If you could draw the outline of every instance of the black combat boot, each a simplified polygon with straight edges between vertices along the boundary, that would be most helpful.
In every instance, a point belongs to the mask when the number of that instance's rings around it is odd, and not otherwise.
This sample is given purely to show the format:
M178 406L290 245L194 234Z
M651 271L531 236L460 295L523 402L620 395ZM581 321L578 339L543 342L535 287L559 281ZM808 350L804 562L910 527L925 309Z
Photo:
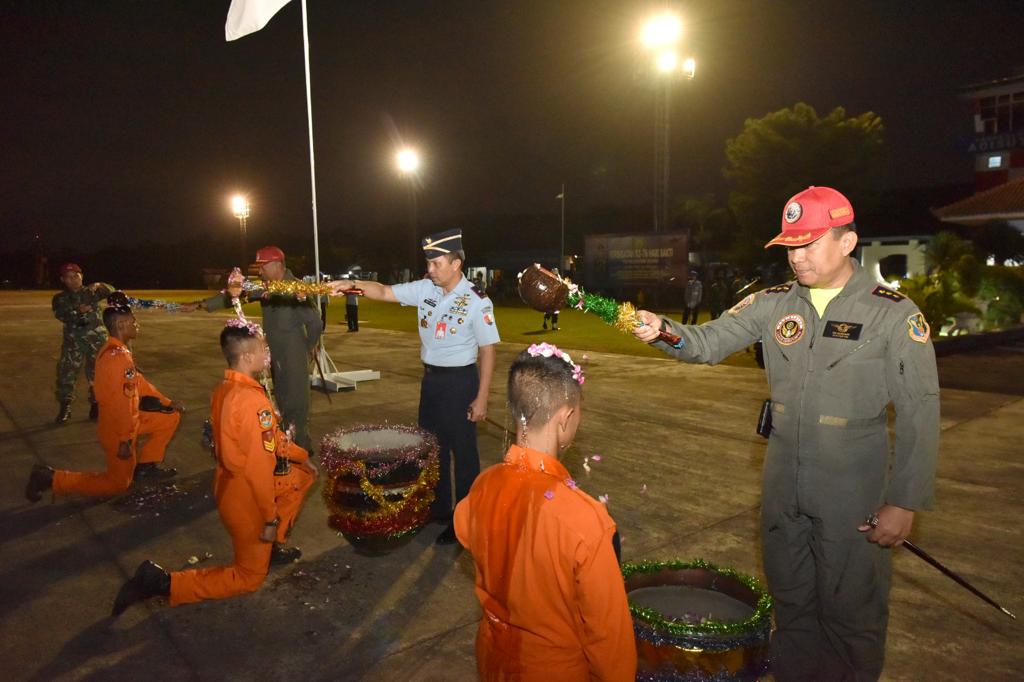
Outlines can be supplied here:
M98 421L99 407L97 402L91 402L90 409L88 417L90 421Z
M301 549L294 547L290 547L274 542L270 559L270 565L274 566L287 564L295 562L301 557L302 553Z
M65 400L61 402L58 414L54 421L57 424L63 424L67 422L71 415L71 400Z
M30 473L25 493L26 497L29 501L34 503L40 500L43 492L52 488L52 484L54 472L52 468L42 465L34 465Z
M134 473L134 480L161 480L171 478L175 476L177 472L175 468L168 467L168 468L161 467L155 462L137 464Z
M160 566L147 559L139 565L133 577L124 583L117 594L112 611L112 616L117 617L134 603L157 596L169 596L171 581L170 574Z

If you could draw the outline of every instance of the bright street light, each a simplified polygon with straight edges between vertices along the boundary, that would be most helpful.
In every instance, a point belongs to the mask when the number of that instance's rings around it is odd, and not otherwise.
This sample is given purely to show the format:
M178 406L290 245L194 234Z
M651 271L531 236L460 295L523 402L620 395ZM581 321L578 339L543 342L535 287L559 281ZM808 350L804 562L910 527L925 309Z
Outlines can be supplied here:
M414 173L419 169L420 163L420 159L417 151L410 148L403 148L396 153L396 164L399 171L406 175Z
M676 52L669 50L667 50L660 53L656 59L656 66L659 72L667 74L675 70L679 62L679 58Z
M246 196L238 194L232 197L231 202L232 210L234 217L238 218L240 230L240 244L241 254L240 267L244 267L248 260L247 245L247 219L250 214L250 205Z
M641 37L642 42L649 48L656 49L677 43L681 37L682 31L682 24L678 16L668 13L653 18L646 22L642 30Z
M249 203L246 197L242 195L234 195L231 200L233 215L237 218L247 218L250 212Z
M669 175L669 120L672 83L681 78L694 79L696 63L692 57L684 60L677 51L682 40L683 26L679 16L669 11L650 18L643 26L640 35L640 40L645 49L643 57L644 70L648 72L655 91L655 115L654 202L654 232L668 229Z
M420 157L418 152L410 147L405 147L398 150L395 155L396 170L407 180L409 197L409 225L410 237L409 241L410 255L410 278L415 279L416 268L420 264L422 252L418 249L418 199L417 195L418 171L420 167Z

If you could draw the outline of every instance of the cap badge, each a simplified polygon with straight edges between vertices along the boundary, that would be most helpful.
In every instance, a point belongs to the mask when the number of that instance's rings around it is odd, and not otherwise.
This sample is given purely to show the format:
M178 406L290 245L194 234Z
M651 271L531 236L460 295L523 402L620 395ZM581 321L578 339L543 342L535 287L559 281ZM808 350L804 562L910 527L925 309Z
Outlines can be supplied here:
M800 203L794 201L787 205L784 214L784 220L790 224L797 222L802 217L802 207Z

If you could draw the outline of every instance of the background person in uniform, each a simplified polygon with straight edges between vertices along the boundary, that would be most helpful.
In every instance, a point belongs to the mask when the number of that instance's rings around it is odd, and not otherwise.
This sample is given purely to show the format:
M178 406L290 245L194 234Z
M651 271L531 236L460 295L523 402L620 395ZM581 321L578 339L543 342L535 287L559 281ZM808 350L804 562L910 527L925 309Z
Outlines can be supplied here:
M358 308L359 296L354 294L348 294L345 296L346 306L346 319L349 332L359 332Z
M138 325L125 296L121 294L122 305L113 302L118 292L111 297L111 304L104 310L103 321L109 333L109 337L97 356L95 392L100 408L97 429L98 439L106 454L106 470L101 472L80 472L57 470L41 465L33 466L26 489L26 498L32 502L38 501L44 491L52 488L55 495L65 496L74 494L92 497L105 497L117 495L127 490L135 477L168 478L176 474L175 468L160 468L168 444L176 431L184 405L179 401L169 401L146 380L135 366L133 355L127 344L138 335ZM147 401L157 411L139 412L140 400ZM139 441L143 435L149 437L140 448Z
M425 368L419 402L419 426L437 435L440 446L440 478L433 510L434 518L448 522L448 526L437 538L438 544L453 544L456 540L452 517L453 506L451 466L454 458L455 503L464 497L480 470L475 423L486 418L488 395L496 356L494 344L500 341L490 299L463 276L461 269L465 261L461 231L456 229L432 235L423 240L422 246L427 263L428 278L389 286L362 280L336 282L335 294L357 286L368 298L417 307L421 342L421 357Z
M454 511L458 539L473 556L476 569L476 593L484 613L479 623L476 645L477 666L481 680L584 680L631 681L636 679L636 645L624 585L612 541L616 525L603 505L575 486L560 456L571 445L581 421L583 371L569 356L550 344L535 344L518 355L508 373L508 405L516 425L516 440L502 462L484 470Z
M271 354L274 395L285 426L295 425L295 443L309 451L313 450L308 428L310 401L310 362L322 332L320 316L313 298L265 294L259 299L262 309L263 325ZM299 281L285 265L285 253L276 246L266 246L256 253L256 263L264 281ZM227 292L221 292L201 302L199 306L209 311L223 309L231 306L231 295Z
M271 564L288 563L297 559L301 552L284 544L317 473L305 450L289 441L277 424L270 401L255 377L269 364L269 350L258 325L232 320L221 333L220 345L229 367L211 399L211 414L217 463L214 479L214 494L221 519L232 538L234 565L187 570L171 573L149 560L143 561L134 574L121 588L115 600L112 615L117 616L132 604L154 596L168 596L172 607L207 599L224 598L255 591L262 585Z
M682 319L682 324L697 324L699 307L703 298L703 285L697 276L697 272L691 270L687 282L684 293L684 308Z
M558 323L560 310L556 310L552 312L546 312L543 314L542 329L546 330L548 327L548 323L551 322L551 327L553 331L559 331ZM560 275L558 268L553 268L552 271L556 276Z
M543 315L542 327L545 331L548 327L548 323L550 320L552 331L559 331L558 322L560 310L556 310L552 312L545 312Z
M684 361L713 364L761 338L771 395L771 425L763 476L761 535L765 571L775 603L775 631L771 640L775 680L876 680L884 663L892 551L910 534L916 510L928 508L932 502L939 435L939 388L929 326L910 299L877 283L850 255L857 243L853 208L845 197L834 189L815 186L794 196L784 207L781 233L767 245L784 245L797 280L746 296L719 319L700 326L682 326L643 310L637 314L645 325L634 332L639 339L652 343L660 326L682 337L678 348L657 341L657 347ZM895 406L895 444L890 462L887 424L887 405ZM877 515L877 529L864 522L870 515Z
M59 410L55 422L62 425L70 418L76 380L79 370L84 366L86 377L89 385L90 419L95 420L99 413L93 390L96 354L107 338L101 319L100 302L113 291L113 287L103 283L93 283L84 287L82 269L76 263L65 263L59 269L59 274L64 290L54 296L51 305L55 317L63 323L62 347L56 369L56 398L59 404Z

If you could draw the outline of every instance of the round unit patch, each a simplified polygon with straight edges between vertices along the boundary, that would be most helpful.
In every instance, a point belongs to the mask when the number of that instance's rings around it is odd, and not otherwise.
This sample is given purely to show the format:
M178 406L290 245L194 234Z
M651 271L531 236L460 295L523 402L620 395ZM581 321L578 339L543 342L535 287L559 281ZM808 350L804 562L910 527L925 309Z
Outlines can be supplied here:
M780 319L776 325L774 335L776 341L780 344L786 346L794 344L801 339L804 334L805 328L805 323L803 318L798 314L788 314Z
M802 207L800 203L794 201L787 205L784 212L784 220L790 224L794 223L800 219L802 215Z

